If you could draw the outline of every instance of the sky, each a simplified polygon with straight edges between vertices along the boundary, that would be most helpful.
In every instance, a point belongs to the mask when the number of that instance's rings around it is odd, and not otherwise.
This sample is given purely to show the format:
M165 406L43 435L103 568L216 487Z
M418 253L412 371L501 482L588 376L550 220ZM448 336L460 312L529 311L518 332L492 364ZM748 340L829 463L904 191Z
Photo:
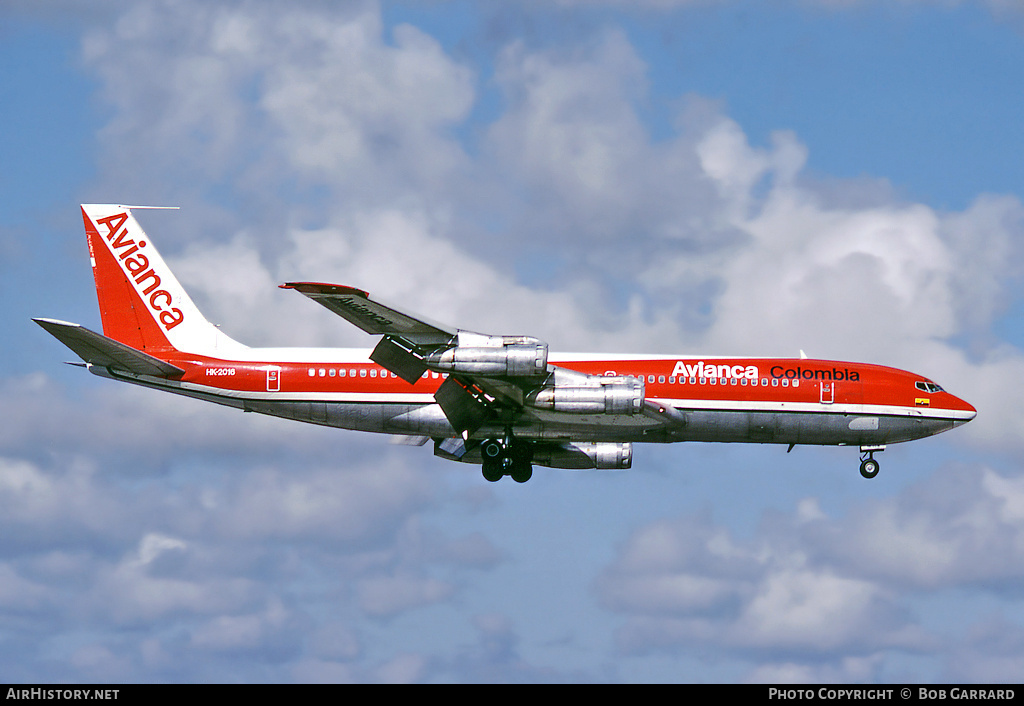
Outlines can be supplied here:
M1024 11L1008 0L646 0L363 2L103 0L94 3L8 1L0 4L0 682L846 682L1019 682L1024 655L1024 219ZM462 329L541 337L554 351L814 357L872 362L917 371L978 407L978 418L954 432L885 450L877 479L860 477L856 449L702 444L636 445L630 471L537 470L528 484L485 482L480 471L377 436L271 419L103 380L62 363L75 357L29 320L40 315L100 328L78 203L177 205L136 215L200 308L230 336L251 346L373 346L374 339L277 284L295 280L343 282Z

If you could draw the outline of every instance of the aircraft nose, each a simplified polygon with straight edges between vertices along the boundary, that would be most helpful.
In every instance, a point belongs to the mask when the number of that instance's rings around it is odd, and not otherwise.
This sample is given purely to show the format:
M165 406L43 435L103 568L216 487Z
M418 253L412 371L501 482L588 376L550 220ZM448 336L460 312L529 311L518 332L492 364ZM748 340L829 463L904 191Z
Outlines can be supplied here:
M960 412L960 416L955 423L957 425L964 424L974 419L977 415L977 411L974 406L958 397L954 397L956 410Z

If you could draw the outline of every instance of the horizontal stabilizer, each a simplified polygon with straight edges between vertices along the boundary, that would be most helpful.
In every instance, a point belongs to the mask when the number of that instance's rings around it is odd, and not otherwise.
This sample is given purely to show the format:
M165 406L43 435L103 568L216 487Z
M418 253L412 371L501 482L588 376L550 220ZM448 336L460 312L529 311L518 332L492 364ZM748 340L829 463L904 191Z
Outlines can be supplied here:
M171 378L183 375L184 370L77 324L50 319L36 318L34 321L82 358L86 363L142 375Z

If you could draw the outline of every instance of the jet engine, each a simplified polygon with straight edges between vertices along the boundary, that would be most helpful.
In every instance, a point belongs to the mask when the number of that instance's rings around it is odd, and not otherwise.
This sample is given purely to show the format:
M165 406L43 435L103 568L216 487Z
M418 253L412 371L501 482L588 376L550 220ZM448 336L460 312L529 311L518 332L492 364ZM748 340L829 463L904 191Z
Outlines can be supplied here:
M641 413L644 399L644 384L642 380L631 376L596 376L577 373L563 369L556 369L552 383L532 392L526 396L525 403L532 407L573 414L597 414L632 415Z
M428 354L423 360L428 367L439 372L445 372L484 375L521 377L531 377L545 375L547 371L548 348L546 344L536 339L527 337L487 337L484 345L458 345L454 347Z
M533 407L574 414L600 414L631 415L640 413L644 397L644 387L641 381L624 378L601 378L602 383L595 386L565 387L545 387L527 397L527 403Z
M632 443L596 442L565 442L557 445L549 444L537 444L534 449L532 463L554 468L581 469L620 470L631 468L632 457Z

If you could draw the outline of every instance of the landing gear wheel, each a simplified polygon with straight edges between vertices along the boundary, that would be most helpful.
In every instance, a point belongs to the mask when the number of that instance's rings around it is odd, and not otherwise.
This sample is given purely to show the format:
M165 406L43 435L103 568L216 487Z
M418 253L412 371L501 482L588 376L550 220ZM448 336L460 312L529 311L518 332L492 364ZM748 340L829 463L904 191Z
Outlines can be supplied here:
M485 479L490 482L497 482L503 477L504 473L503 461L500 457L497 459L485 459L482 466L482 473Z
M531 479L533 472L532 468L533 446L528 442L512 441L510 436L509 442L504 442L494 439L488 439L481 444L480 449L482 460L482 472L485 479L491 482L499 481L504 475L510 475L517 483L524 483Z
M878 474L880 466L878 462L874 460L874 453L884 451L885 445L874 445L872 446L860 446L861 456L860 474L867 479L874 478Z
M519 483L524 483L530 480L533 472L532 465L528 462L523 462L514 462L511 467L510 474L513 480Z
M491 482L498 482L505 474L505 468L506 462L504 446L498 441L494 440L485 440L481 446L482 464L482 472L485 479Z
M863 477L869 479L874 478L878 473L880 468L879 463L872 458L870 458L863 461L860 466L860 472Z
M509 460L509 473L515 482L524 483L531 479L533 471L532 467L533 447L528 443L520 441L511 444L507 449L507 456Z
M498 461L502 459L505 449L504 445L499 441L491 439L488 439L481 444L481 454L486 462L488 460Z

